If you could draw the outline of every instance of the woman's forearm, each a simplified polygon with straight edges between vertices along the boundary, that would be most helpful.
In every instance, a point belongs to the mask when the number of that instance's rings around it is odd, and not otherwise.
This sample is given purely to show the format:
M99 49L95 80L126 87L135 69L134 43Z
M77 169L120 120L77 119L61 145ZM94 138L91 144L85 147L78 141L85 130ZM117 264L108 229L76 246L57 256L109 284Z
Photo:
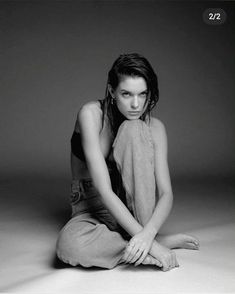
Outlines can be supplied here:
M103 195L101 197L104 204L119 224L125 230L132 236L140 232L143 228L137 221L133 216L125 205L114 192L110 189L106 191L99 194Z
M173 202L173 197L172 193L164 193L159 199L159 200L152 215L152 216L144 228L149 231L151 231L156 237L156 235L163 224L166 220L171 210Z
M142 230L143 228L135 219L128 209L118 196L113 192L109 172L103 156L101 152L93 153L92 152L86 157L87 166L91 176L94 186L98 192L100 196L103 203L116 220L121 227L125 230L132 236L133 236Z

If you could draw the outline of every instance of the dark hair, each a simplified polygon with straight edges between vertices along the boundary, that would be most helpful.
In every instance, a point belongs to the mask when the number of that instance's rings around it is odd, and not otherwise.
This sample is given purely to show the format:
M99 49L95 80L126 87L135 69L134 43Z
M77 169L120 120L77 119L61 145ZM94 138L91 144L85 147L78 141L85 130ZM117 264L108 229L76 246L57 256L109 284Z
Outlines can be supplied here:
M148 91L148 97L146 101L147 106L145 111L139 119L146 121L147 117L150 121L150 112L156 104L159 99L159 95L158 82L157 76L153 69L151 65L146 58L139 54L135 53L129 54L122 54L116 59L108 73L108 77L105 94L105 98L103 99L102 104L103 116L102 123L103 125L106 114L108 118L114 135L116 135L118 129L121 123L126 119L119 111L115 103L112 104L112 97L109 91L108 86L109 85L115 90L119 84L120 81L123 76L127 76L140 77L144 78L146 82Z

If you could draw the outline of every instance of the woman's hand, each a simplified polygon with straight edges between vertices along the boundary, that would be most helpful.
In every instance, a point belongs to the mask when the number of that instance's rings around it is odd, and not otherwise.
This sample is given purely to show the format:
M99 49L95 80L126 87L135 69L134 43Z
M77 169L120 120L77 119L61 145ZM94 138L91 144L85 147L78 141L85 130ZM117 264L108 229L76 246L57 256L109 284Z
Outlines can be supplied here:
M145 229L141 230L141 231L131 238L126 247L123 258L126 264L127 263L135 263L135 267L136 266L142 263L148 254L150 249L152 246L155 235L151 233Z
M179 267L179 264L176 258L176 256L175 252L169 249L155 241L154 241L152 245L151 251L150 254L155 258L160 261L160 262L162 265L162 269L163 271L167 271L174 268L175 267Z

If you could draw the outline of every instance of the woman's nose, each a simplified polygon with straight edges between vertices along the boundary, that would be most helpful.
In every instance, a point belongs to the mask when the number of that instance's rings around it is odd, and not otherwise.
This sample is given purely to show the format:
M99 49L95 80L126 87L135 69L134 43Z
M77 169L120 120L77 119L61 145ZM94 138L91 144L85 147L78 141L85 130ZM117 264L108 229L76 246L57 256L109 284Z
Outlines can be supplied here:
M138 97L136 96L134 97L133 97L131 106L132 106L133 109L137 109L139 105Z

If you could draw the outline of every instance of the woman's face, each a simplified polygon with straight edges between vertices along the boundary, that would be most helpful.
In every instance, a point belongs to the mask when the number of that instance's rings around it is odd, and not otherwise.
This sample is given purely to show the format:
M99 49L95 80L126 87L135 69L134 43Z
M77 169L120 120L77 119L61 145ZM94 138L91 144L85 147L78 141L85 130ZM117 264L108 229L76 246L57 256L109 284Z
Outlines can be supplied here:
M111 90L111 93L114 98L116 102L117 107L122 114L129 120L139 119L144 112L147 106L146 100L148 96L148 91L146 82L144 78L136 76L123 76L119 83L118 87L115 90Z

